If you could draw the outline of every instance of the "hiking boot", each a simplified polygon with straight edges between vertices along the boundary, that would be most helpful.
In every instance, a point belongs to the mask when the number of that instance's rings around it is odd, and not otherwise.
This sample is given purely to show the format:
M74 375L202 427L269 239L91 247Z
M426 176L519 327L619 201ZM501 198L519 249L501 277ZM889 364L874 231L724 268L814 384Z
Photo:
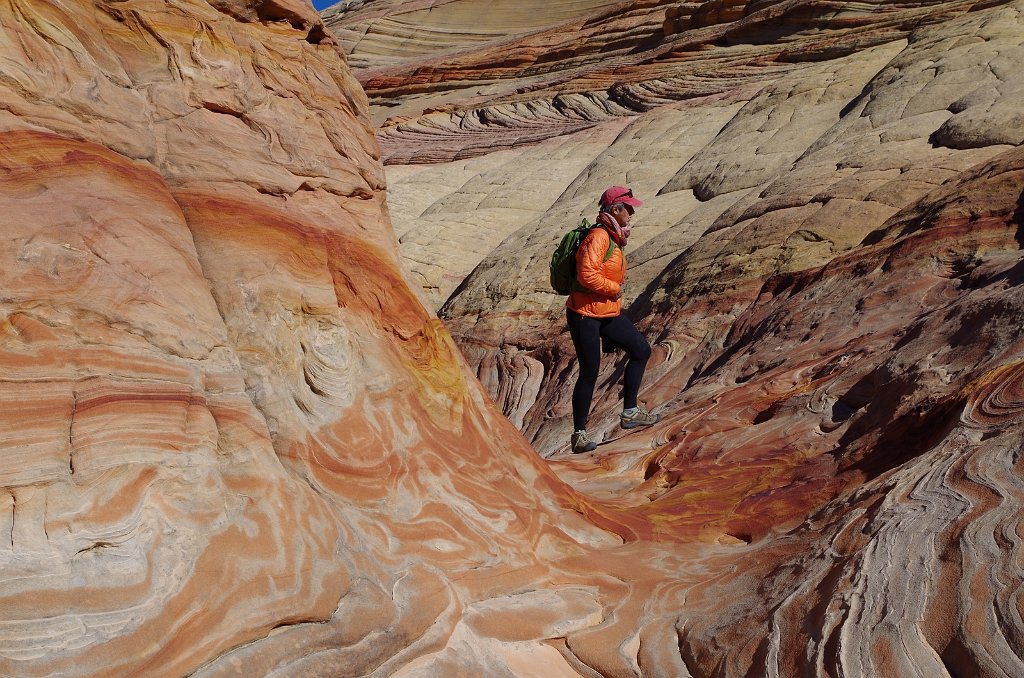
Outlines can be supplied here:
M596 449L597 443L589 438L585 430L574 431L571 437L571 450L573 454L587 452Z
M628 429L653 425L660 420L660 415L653 414L638 406L631 411L624 410L620 416L620 424L623 429Z

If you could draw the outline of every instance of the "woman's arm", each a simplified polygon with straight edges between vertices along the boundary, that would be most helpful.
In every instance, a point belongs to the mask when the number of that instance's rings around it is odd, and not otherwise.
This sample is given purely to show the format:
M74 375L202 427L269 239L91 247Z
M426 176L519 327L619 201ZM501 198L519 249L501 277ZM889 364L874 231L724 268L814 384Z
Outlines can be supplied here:
M576 255L576 261L577 279L580 285L594 292L614 298L620 294L621 284L605 276L603 269L604 259L609 247L610 241L609 234L602 228L594 228L589 232L580 245Z

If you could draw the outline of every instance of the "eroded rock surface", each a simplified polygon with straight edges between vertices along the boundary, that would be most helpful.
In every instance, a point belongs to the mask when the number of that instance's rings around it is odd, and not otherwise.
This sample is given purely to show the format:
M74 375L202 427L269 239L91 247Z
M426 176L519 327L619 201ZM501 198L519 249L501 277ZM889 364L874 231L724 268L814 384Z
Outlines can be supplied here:
M0 8L0 601L0 673L7 675L393 675L467 643L496 650L461 662L485 674L499 675L513 665L566 663L545 638L600 625L621 594L562 562L620 542L631 528L558 482L512 425L489 403L442 325L403 279L384 205L384 178L363 95L342 55L307 4L284 2L139 2L11 2ZM525 619L511 639L487 620L491 608L504 607Z
M445 51L437 42L387 51L405 3L370 2L326 14L368 91L391 187L398 233L428 232L444 223L444 244L405 236L399 246L481 381L505 413L549 459L561 479L634 520L649 519L662 555L687 552L690 562L651 593L626 675L1014 675L1023 671L1017 594L1020 581L1024 131L1018 111L1024 81L1024 4L938 3L547 3L530 14L537 21L551 11L547 26L523 26L494 42L482 38L490 30L487 14L470 2L429 3L459 38ZM596 198L609 184L628 184L643 200L629 250L628 311L655 345L641 398L663 414L658 427L623 436L616 424L622 357L606 359L593 412L591 431L609 440L590 456L568 458L574 355L563 321L562 300L548 291L546 264L558 237L583 215L594 216ZM607 653L570 642L566 646L603 675L616 675ZM529 178L546 177L551 191L533 191ZM691 547L667 546L670 540L717 544ZM499 243L475 265L471 254Z
M896 6L530 3L513 39L535 45L536 83L523 82L478 12L479 62L499 60L496 94L536 85L540 101L563 86L550 80L577 28L594 39L564 63L590 63L560 101L561 110L605 111L551 128L540 103L493 110L498 125L448 147L431 145L462 132L418 137L408 153L460 163L404 168L393 214L435 213L422 229L389 228L382 160L407 143L405 131L376 145L369 106L335 42L306 4L287 1L12 1L0 10L0 536L0 648L0 672L9 675L695 676L718 675L1019 675L1020 452L1024 385L1021 344L1021 152L1013 125L1022 36L1019 4ZM543 462L509 418L548 455L563 441L571 354L542 275L550 245L608 183L623 179L652 199L636 235L630 304L658 347L646 397L665 411L664 425L617 440L590 457ZM494 221L463 219L472 230L492 226L457 265L475 271L445 311L467 358L404 278L398 247L458 238L441 218L465 203ZM690 71L698 97L653 85L667 63ZM404 3L432 15L443 36L463 3ZM604 383L595 428L611 430L615 393ZM400 108L408 73L379 73ZM439 299L465 275L423 255L452 277L427 292ZM510 417L492 406L475 373Z

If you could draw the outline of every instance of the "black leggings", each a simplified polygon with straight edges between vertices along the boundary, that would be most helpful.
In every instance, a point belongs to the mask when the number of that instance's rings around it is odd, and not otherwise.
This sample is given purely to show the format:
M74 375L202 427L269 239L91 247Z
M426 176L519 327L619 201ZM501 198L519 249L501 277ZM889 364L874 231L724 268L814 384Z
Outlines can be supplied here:
M630 319L624 315L606 318L591 318L567 308L567 322L579 362L579 376L575 385L572 398L574 430L585 430L600 368L602 338L627 352L629 359L625 367L623 397L624 410L636 407L639 389L651 351L648 341L636 328Z

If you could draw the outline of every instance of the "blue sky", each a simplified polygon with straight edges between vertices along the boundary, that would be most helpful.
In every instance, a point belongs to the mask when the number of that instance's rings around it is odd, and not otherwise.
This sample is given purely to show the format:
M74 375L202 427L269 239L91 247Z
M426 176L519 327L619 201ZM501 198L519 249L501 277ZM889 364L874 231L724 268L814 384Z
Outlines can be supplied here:
M312 0L313 6L318 10L322 10L338 2L338 0Z

